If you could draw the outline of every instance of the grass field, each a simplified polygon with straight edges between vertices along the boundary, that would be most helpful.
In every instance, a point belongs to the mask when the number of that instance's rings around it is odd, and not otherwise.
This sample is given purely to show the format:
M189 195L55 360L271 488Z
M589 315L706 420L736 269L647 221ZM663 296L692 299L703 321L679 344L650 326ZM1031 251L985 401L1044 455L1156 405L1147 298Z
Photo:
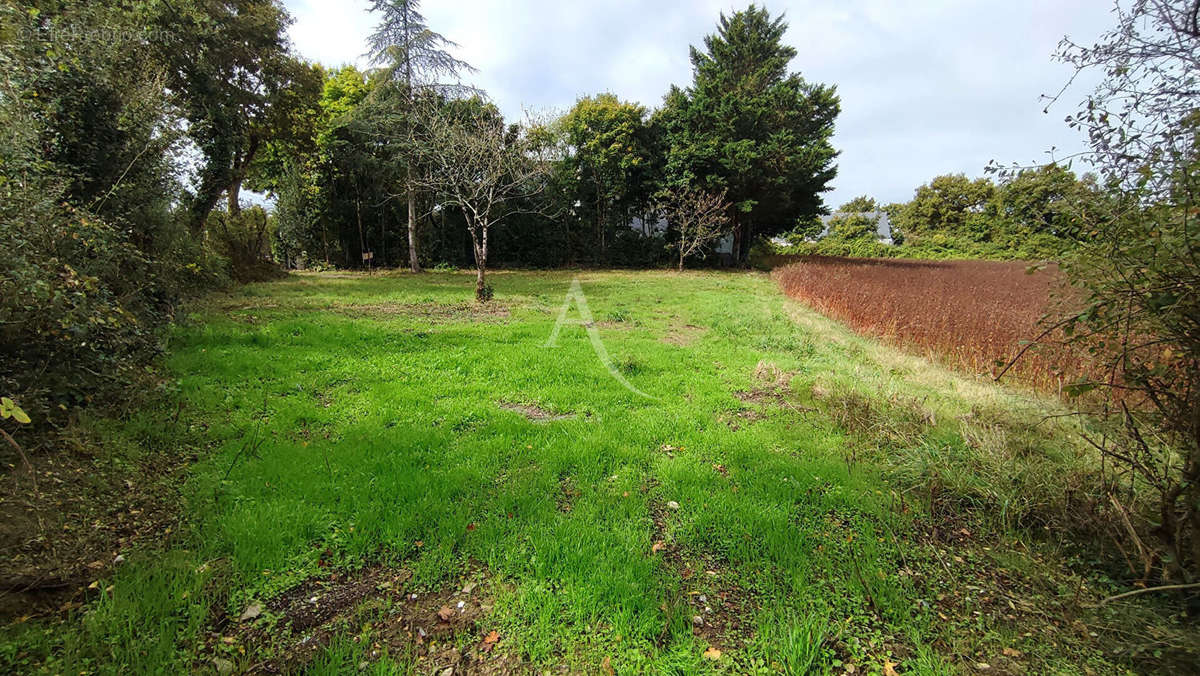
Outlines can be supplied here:
M856 335L783 296L768 275L737 273L495 273L496 302L484 308L471 303L469 274L300 275L209 298L192 308L171 337L169 398L122 421L84 421L136 466L164 453L197 457L178 485L179 526L150 543L120 550L123 562L97 570L66 615L23 618L7 625L0 640L0 671L94 672L527 673L1082 673L1169 670L1195 661L1196 636L1158 599L1100 606L1099 599L1127 588L1107 576L1102 549L1077 545L1066 501L1087 498L1093 462L1066 419L1039 423L1055 404L958 375ZM584 326L565 326L555 348L546 346L572 280L577 278L595 317L595 328L621 377L653 399L632 393L602 365Z
M969 260L935 261L811 257L782 266L774 273L787 294L852 326L856 330L920 352L968 372L994 375L1025 346L1043 331L1041 320L1046 314L1061 311L1071 299L1056 265L1030 272L1028 263ZM1089 374L1087 354L1073 352L1051 340L1030 350L1006 374L1006 378L1055 392L1063 385Z

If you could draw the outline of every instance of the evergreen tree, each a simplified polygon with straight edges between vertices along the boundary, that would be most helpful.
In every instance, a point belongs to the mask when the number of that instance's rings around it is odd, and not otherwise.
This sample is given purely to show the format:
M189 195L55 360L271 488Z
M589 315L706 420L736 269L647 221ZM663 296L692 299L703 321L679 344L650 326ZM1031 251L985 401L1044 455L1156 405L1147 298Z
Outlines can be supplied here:
M840 105L834 87L808 83L798 74L787 71L796 51L782 42L787 25L782 18L772 18L767 10L752 5L745 10L721 16L717 32L705 38L703 50L692 47L693 83L688 89L673 87L660 114L670 145L666 170L673 184L698 183L709 191L725 191L731 204L735 260L745 260L753 236L778 234L825 210L820 195L836 175L836 153L830 142Z
M422 91L430 91L442 95L454 95L474 92L473 88L462 85L459 81L461 73L475 70L468 64L453 57L448 50L458 46L440 34L431 30L420 12L420 0L374 0L371 11L382 13L381 21L369 41L373 64L384 66L386 79L400 89L401 114L407 118L404 127L410 158L413 125L411 118L415 110L414 102ZM411 163L405 174L405 194L407 198L409 258L410 269L415 273L421 270L419 259L413 169Z

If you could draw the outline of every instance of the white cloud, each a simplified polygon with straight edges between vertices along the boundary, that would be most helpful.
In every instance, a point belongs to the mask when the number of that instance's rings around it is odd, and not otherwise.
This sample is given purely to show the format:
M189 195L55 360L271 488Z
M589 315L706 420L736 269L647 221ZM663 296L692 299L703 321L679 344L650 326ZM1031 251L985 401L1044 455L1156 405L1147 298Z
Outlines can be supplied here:
M834 206L857 194L870 194L888 202L909 199L914 188L939 173L956 172L978 175L989 160L1028 162L1044 160L1051 145L1068 152L1082 149L1082 138L1061 121L1082 93L1070 94L1062 107L1044 116L1040 95L1057 92L1071 72L1050 57L1063 34L1087 41L1111 24L1107 3L1093 0L982 0L897 3L893 0L786 0L765 3L773 13L786 12L790 28L785 39L798 50L792 67L811 81L838 85L843 105L834 144L840 149L839 174L827 202ZM524 108L565 110L580 96L607 90L654 108L672 83L684 85L691 80L688 45L698 45L730 4L715 0L646 2L639 0L581 3L558 0L460 0L456 2L427 2L422 9L431 27L461 45L458 55L480 69L472 78L511 118L520 116ZM296 19L290 34L300 54L327 64L362 63L365 41L374 24L365 0L289 0L286 4Z

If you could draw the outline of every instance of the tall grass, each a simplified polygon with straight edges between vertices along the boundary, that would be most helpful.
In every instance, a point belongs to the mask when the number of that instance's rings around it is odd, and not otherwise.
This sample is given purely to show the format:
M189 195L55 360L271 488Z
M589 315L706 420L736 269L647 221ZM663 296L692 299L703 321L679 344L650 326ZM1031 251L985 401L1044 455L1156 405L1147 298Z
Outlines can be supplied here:
M891 341L972 373L994 375L1029 342L1041 333L1042 318L1070 306L1073 296L1055 265L1032 270L1025 263L984 261L925 261L890 259L857 259L813 256L776 270L773 275L787 295L850 325L854 330ZM1005 376L1052 392L1090 369L1086 359L1062 346L1047 342L1036 346L1024 355Z

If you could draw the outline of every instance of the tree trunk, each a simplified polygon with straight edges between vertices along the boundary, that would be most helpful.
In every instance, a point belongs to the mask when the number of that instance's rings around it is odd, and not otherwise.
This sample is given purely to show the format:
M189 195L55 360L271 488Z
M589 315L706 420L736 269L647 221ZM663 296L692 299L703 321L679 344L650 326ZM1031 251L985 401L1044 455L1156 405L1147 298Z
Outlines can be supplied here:
M241 212L240 203L240 190L243 178L239 177L233 180L227 190L228 196L228 209L230 217L235 217L239 216Z
M740 218L735 217L731 247L731 252L732 262L735 267L740 265L742 260L741 256L741 252L743 236L743 224Z
M486 273L488 249L488 233L487 228L482 228L482 242L472 234L477 271L476 292L476 300L480 302L486 302L491 295L486 292Z
M411 178L406 179L407 197L408 230L409 262L411 272L416 273L422 272L419 260L418 251L417 228L414 190L413 190Z
M684 268L684 257L685 259L684 252L681 246L678 265L678 272L683 272Z

